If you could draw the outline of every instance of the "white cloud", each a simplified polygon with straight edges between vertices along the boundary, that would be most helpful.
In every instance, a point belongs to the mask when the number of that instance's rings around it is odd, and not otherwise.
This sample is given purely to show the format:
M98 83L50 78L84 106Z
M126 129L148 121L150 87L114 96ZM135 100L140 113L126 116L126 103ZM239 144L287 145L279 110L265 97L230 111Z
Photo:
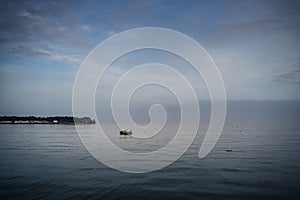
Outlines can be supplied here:
M52 59L65 62L69 63L73 63L80 64L82 62L83 58L83 56L81 55L77 55L73 54L69 55L56 53L52 51L41 49L37 50L35 50L35 52L45 54L47 55Z
M106 32L106 34L107 36L111 36L115 34L116 32L114 30L110 30Z
M81 29L85 31L91 31L92 29L90 25L84 24L86 25L81 25Z

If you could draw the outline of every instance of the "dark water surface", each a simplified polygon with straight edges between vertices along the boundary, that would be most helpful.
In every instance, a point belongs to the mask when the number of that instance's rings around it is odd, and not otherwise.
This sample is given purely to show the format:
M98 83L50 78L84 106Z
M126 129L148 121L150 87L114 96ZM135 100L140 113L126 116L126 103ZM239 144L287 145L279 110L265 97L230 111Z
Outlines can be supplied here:
M203 159L198 159L197 155L201 142L198 138L184 155L177 161L171 165L161 170L145 174L130 174L117 171L109 168L100 163L89 154L82 144L77 134L74 126L54 125L0 125L0 199L67 199L71 198L78 199L297 199L300 195L300 131L298 127L278 125L276 127L262 124L260 126L244 125L238 128L234 126L225 128L218 143L209 156ZM134 145L135 139L120 140L121 145ZM226 148L231 148L233 152L226 152Z

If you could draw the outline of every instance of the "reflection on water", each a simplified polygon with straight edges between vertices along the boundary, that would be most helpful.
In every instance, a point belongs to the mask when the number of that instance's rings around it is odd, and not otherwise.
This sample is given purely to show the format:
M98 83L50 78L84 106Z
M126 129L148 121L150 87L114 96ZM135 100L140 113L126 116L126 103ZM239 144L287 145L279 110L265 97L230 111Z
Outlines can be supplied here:
M260 126L241 126L237 129L235 125L225 128L218 143L209 156L203 159L198 159L198 152L203 134L205 130L201 130L190 149L176 162L162 170L145 174L127 174L109 168L100 163L89 154L82 144L77 134L74 126L52 125L0 125L0 197L7 198L41 198L112 199L132 199L137 198L158 199L226 199L230 198L245 199L295 199L299 196L300 170L299 154L300 150L300 132L298 128L284 127L273 129ZM160 147L168 142L172 138L173 130L166 130L157 138L155 143L130 137L119 137L117 130L112 129L110 137L115 144L129 151L151 151ZM229 147L233 152L225 152ZM90 129L91 125L85 128Z

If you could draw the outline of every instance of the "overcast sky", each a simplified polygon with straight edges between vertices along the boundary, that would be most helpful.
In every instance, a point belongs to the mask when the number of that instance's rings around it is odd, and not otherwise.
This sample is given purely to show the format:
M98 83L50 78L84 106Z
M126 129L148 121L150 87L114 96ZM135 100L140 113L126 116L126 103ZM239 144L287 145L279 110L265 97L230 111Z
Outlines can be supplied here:
M95 46L102 41L119 32L138 27L164 27L179 31L193 38L205 48L214 60L221 72L226 88L228 100L300 100L300 1L231 1L156 1L5 1L0 1L0 87L1 91L0 100L0 114L35 114L39 115L54 114L71 114L72 90L75 77L82 61ZM172 66L183 72L192 83L196 85L197 95L206 99L205 90L201 77L197 77L186 65L172 55L165 54L155 51L143 51L119 60L112 66L111 71L103 82L109 86L117 76L125 72L132 66L149 62L163 62ZM145 94L160 95L164 91L150 87ZM147 99L141 92L140 99Z

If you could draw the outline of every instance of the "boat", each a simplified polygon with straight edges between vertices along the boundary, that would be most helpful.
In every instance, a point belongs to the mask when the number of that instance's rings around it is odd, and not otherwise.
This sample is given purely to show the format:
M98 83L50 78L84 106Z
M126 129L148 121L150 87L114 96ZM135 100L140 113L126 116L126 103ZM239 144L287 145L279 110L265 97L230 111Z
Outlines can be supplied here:
M130 130L121 130L120 133L120 135L131 135L134 133Z

